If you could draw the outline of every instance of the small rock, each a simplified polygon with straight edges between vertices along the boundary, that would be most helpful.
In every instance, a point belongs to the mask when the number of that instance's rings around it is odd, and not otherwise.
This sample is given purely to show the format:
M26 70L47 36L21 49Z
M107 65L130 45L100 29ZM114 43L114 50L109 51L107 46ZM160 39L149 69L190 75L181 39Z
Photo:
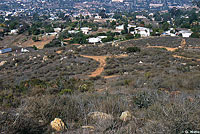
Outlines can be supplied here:
M65 129L65 125L63 121L61 119L57 118L55 118L54 121L51 122L51 127L57 131L61 131Z
M181 63L181 65L186 65L186 63Z
M113 120L114 119L113 116L102 112L92 112L88 114L89 117L95 120Z
M125 111L124 113L123 111L120 117L121 120L126 121L133 119L132 118L132 116L130 112L129 111Z
M43 61L47 61L48 59L48 57L46 55L43 57Z
M83 129L95 129L94 126L82 126Z
M0 64L0 66L2 66L6 63L8 62L6 61L1 61Z
M124 72L124 75L128 75L129 73L128 72Z
M37 121L40 123L44 123L44 121L42 120Z

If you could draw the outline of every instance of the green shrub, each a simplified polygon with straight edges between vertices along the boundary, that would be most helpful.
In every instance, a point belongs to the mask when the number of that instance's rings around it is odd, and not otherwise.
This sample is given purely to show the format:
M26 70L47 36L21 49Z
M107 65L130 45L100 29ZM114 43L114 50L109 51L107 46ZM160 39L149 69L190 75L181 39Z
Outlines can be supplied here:
M38 49L34 44L33 48L34 50L38 50Z
M133 97L133 101L135 105L139 108L147 108L152 104L153 100L151 95L149 94L151 93L145 92L140 92L138 93Z
M140 48L136 47L128 47L126 50L126 52L130 53L135 52L140 52L141 51Z
M71 94L73 91L70 89L65 89L61 90L59 94L61 95L66 94Z
M89 87L87 84L84 84L79 86L79 91L84 92L89 91L90 88Z

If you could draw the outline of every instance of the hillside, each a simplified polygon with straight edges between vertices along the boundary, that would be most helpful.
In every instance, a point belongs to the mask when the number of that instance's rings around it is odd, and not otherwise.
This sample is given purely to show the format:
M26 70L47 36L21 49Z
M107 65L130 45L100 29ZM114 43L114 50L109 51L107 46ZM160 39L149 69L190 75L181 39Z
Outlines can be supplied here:
M66 126L63 128L62 133L98 134L103 133L109 134L134 133L140 134L161 133L169 133L174 134L192 130L193 131L200 131L200 105L199 107L200 100L199 96L200 86L200 39L196 38L166 37L150 37L112 43L79 45L68 45L63 47L35 50L29 53L17 53L13 52L9 54L0 55L0 130L4 133L50 133L55 131L50 124L55 118L60 118ZM121 113L129 110L126 118L121 118ZM187 45L180 45L184 40Z

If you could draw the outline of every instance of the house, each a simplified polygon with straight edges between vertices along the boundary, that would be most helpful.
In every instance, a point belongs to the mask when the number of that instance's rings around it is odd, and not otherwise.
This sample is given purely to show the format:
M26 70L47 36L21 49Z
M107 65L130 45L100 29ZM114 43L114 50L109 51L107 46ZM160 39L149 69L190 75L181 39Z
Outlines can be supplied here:
M11 30L10 34L17 34L18 33L18 29L15 29Z
M136 15L136 19L146 19L146 17L142 15Z
M69 30L68 33L71 34L76 34L80 31L74 30Z
M189 30L182 30L177 33L182 35L182 37L190 37L191 36L193 32Z
M46 33L46 36L50 35L55 36L59 34L55 32L51 32L53 33Z
M82 27L81 30L84 34L89 34L89 32L91 29L92 28L86 27Z
M98 38L89 38L88 41L90 43L96 43L101 42L101 39L97 37Z
M174 28L170 28L170 29L166 31L163 33L162 32L162 36L169 36L173 37L177 36L175 33L175 29Z
M124 31L124 25L118 25L120 26L116 26L116 32L122 33L121 32L123 29Z
M102 19L101 16L97 15L96 17L95 15L95 19Z
M112 2L123 2L123 0L112 0Z
M136 30L130 33L135 35L136 34L140 34L142 38L143 37L147 37L150 36L150 29L149 28L141 27L137 27L134 29Z
M128 28L136 28L136 25L128 24Z
M62 29L60 28L54 28L54 31L58 33L61 32Z
M102 39L107 38L107 36L99 36L96 38Z

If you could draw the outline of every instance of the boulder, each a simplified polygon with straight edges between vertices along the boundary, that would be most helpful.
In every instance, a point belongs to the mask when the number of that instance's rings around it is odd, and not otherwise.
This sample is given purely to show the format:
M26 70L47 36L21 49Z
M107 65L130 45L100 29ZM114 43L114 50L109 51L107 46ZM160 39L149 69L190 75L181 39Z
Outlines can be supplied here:
M57 118L55 118L51 123L51 127L57 131L61 131L65 129L65 125L63 121L61 119Z
M125 111L124 113L123 111L120 117L120 119L124 121L128 121L132 119L132 116L130 112L129 111Z

